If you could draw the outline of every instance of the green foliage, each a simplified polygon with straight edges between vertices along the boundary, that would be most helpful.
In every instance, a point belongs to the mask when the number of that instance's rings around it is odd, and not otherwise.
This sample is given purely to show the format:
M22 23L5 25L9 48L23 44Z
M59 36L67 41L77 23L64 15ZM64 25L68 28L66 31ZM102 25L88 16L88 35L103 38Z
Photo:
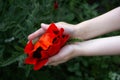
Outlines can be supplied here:
M75 42L82 42L83 40L76 38L70 38L67 42L67 44L71 44Z
M53 67L47 66L43 68L39 71L33 71L32 68L34 66L25 65L24 63L24 59L26 56L23 50L25 45L27 41L27 36L39 28L41 23L48 23L62 21L75 24L85 20L90 19L103 13L120 5L119 0L115 0L109 1L110 0L99 1L101 2L94 0L57 0L59 5L58 9L54 9L54 0L0 0L0 80L9 80L7 79L14 80L40 80L70 80L112 80L112 76L111 78L112 73L120 74L120 57L118 56L94 57L80 57L63 64L56 67ZM99 37L105 37L109 36L120 35L120 31L116 31ZM79 41L78 39L74 39L74 41ZM71 41L73 41L72 38Z

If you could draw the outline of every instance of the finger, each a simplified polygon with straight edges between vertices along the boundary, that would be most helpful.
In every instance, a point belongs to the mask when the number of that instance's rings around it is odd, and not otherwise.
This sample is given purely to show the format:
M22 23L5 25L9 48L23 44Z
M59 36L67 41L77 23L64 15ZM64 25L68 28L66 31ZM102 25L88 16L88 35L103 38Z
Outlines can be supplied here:
M64 63L68 60L62 60L58 62L55 62L47 65L58 66L60 64Z
M44 33L49 26L48 24L41 23L41 28L36 31L28 36L28 40L32 40L38 37Z
M28 36L28 40L32 40L38 37L44 33L46 31L41 28L39 29L33 33Z
M46 28L47 30L50 24L47 24L43 23L42 22L41 27L46 30ZM58 29L62 27L60 26L64 26L62 24L58 23L53 23L58 27Z
M49 24L42 23L41 25L41 29L42 28L45 30L47 30L49 26Z
M61 58L59 54L58 52L58 54L49 58L47 65L52 64L50 63L59 62L57 61L61 60Z
M74 58L74 53L73 55L74 51L73 53L74 50L72 45L67 45L63 47L58 54L50 58L49 57L48 64L48 65L54 63L58 64L57 63L65 62L72 58L73 56Z
M72 47L67 45L63 47L59 52L59 53L49 58L48 63L49 64L56 62L58 62L62 60L67 59L69 57L69 53L70 53L72 49L70 48Z

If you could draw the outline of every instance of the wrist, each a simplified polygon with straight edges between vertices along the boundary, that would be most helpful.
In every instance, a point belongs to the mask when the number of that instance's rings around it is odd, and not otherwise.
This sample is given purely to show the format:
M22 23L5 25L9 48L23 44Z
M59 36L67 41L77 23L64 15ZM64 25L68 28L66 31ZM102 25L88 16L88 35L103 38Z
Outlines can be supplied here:
M78 38L84 40L89 39L88 33L89 34L87 30L88 30L87 27L88 29L89 21L85 21L83 22L82 22L78 24L75 25L73 35L74 38Z
M79 42L77 42L73 45L74 51L74 55L75 57L82 56L87 56L86 53L85 49L86 50L83 46L81 46Z

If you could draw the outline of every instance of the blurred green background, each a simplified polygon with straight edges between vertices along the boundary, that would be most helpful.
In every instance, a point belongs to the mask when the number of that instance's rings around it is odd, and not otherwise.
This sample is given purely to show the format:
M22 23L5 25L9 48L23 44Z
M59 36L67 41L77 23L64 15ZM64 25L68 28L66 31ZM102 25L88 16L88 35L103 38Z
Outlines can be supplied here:
M25 45L27 41L27 36L31 33L40 28L40 24L43 23L47 23L63 21L73 24L76 24L81 22L92 18L102 14L106 12L119 6L120 6L120 0L4 0L0 0L0 80L52 80L120 80L120 56L103 56L87 57L83 57L75 58L69 61L68 62L55 67L47 66L38 71L33 71L32 68L33 66L24 64L23 61L26 56L23 51ZM106 37L111 36L120 35L120 31L116 31L111 33L100 36L101 37ZM54 5L55 1L58 3L58 8L55 8Z

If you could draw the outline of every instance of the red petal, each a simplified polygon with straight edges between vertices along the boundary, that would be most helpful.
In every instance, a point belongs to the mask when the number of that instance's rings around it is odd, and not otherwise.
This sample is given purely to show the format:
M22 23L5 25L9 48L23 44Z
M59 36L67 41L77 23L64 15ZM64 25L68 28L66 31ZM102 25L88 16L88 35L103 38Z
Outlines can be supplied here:
M38 62L34 65L34 70L39 70L40 69L47 63L48 59L43 59L45 60L42 60Z
M55 41L53 45L51 46L50 47L46 52L46 54L50 55L48 56L53 56L59 52L62 46L64 46L68 39L69 39L69 35L65 35L63 38L59 38Z
M25 47L24 52L28 54L30 54L34 47L34 44L33 46L31 39Z
M56 54L60 51L60 44L54 44L48 51L50 56L54 56Z
M41 59L44 59L49 58L48 51L49 50L43 50L45 51L41 51Z
M59 35L62 36L63 35L64 29L62 27L59 31Z
M51 46L53 41L56 36L55 34L51 33L46 33L42 35L42 36L39 40L40 46L44 49L42 50L47 50L49 46Z
M61 47L65 45L65 44L68 40L70 37L69 35L65 35L62 37L61 46Z
M27 57L25 60L25 64L36 64L37 60L36 58L31 57Z
M59 31L57 27L54 23L51 23L49 27L46 32L50 33L49 32L51 33L51 32L55 31Z
M43 52L43 53L48 55L48 57L49 57L53 56L59 52L61 46L60 45L61 41L60 43L60 40L58 40L51 46L50 46L48 50Z
M32 52L34 52L40 47L41 43L38 41L37 41L34 46L34 48Z

